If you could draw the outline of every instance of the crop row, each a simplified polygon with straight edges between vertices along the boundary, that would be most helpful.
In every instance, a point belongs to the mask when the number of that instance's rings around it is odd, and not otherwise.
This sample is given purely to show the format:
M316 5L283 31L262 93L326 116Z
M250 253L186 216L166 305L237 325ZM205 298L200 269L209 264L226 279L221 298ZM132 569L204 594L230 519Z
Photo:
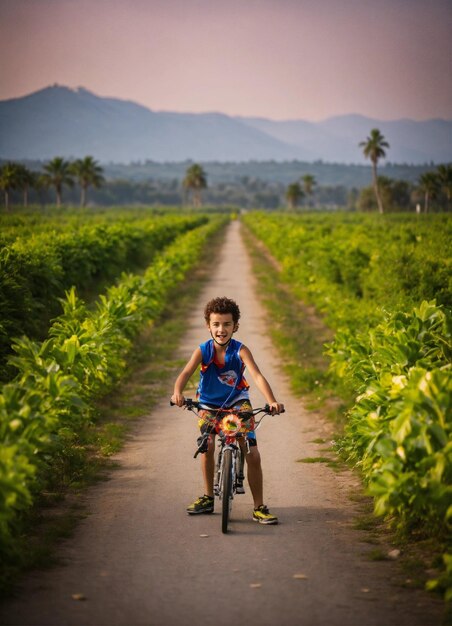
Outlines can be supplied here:
M11 338L25 334L31 338L43 338L47 331L50 319L59 313L59 300L70 287L75 286L84 296L99 292L100 288L114 279L123 271L129 271L147 265L157 251L170 243L179 234L206 222L206 217L170 217L154 217L128 222L122 221L64 229L60 232L46 232L30 237L20 237L0 251L0 366L5 363L6 356L10 353ZM0 378L6 378L9 373L5 372Z
M376 514L394 516L400 528L409 532L418 529L434 537L444 540L450 533L452 522L452 318L450 310L425 301L409 312L394 312L372 329L365 331L342 331L337 333L334 341L328 349L333 369L355 393L355 402L348 412L345 432L338 445L339 450L361 470L375 503ZM452 599L452 562L447 551L444 555L445 564L449 569L449 598Z
M20 529L21 514L31 507L36 496L44 488L52 474L67 472L72 457L80 446L79 433L93 421L95 414L93 407L94 400L105 393L121 378L127 367L127 356L139 332L162 313L171 292L198 260L208 239L224 220L215 217L207 224L181 235L156 258L143 275L127 275L98 299L94 310L89 310L72 288L63 302L63 313L52 323L48 338L40 344L25 337L17 340L14 346L16 356L12 358L18 373L13 381L3 386L0 402L0 547L0 556L9 561L14 554L15 539Z
M142 212L120 211L91 212L80 210L76 212L64 211L60 209L58 214L33 212L28 213L0 214L0 246L9 245L19 238L23 239L28 237L47 232L60 232L71 229L75 230L84 226L105 224L110 222L123 220L128 222L146 217Z
M344 433L337 445L339 450L360 469L370 492L374 497L376 514L393 516L405 533L421 528L424 533L440 539L446 547L443 556L446 573L429 585L448 587L447 597L452 598L452 557L446 541L452 527L452 315L448 306L451 302L449 241L452 220L445 218L429 221L391 216L382 224L369 217L319 216L293 217L254 215L246 216L247 224L281 262L282 274L296 296L309 300L317 306L336 333L334 340L327 348L332 370L354 393L355 399L348 413Z
M245 220L251 229L269 248L282 265L283 276L301 298L314 303L318 310L324 313L330 325L335 328L374 324L382 318L385 310L404 310L417 305L423 300L436 299L437 303L452 307L452 280L450 246L452 235L452 219L447 215L414 216L400 215L385 216L346 214L309 214L305 216L267 215L252 212Z
M110 207L106 208L99 208L94 211L85 209L49 209L42 211L36 209L25 212L5 214L0 213L0 246L9 245L17 239L24 238L47 232L60 232L66 230L76 230L82 227L109 224L116 222L125 222L129 223L143 220L152 217L157 218L163 215L180 214L180 207L174 207L138 208L134 207ZM190 214L189 209L185 213Z

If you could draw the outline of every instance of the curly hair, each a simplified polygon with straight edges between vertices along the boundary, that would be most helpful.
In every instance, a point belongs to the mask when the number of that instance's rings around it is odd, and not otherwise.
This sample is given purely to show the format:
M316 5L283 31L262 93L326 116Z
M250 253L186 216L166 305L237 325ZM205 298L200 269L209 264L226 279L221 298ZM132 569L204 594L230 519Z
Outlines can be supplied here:
M232 314L234 324L237 324L240 318L240 311L239 307L234 300L224 297L218 297L209 301L206 306L204 312L204 316L207 324L211 323L210 322L210 316L212 313L223 314Z

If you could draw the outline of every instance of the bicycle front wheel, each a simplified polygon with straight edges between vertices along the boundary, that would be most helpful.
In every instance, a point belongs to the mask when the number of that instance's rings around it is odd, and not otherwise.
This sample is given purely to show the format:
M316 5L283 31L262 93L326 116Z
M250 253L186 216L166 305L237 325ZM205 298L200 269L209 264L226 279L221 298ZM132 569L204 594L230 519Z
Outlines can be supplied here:
M227 533L229 518L232 495L232 449L226 449L223 452L222 464L223 462L222 481L222 532Z

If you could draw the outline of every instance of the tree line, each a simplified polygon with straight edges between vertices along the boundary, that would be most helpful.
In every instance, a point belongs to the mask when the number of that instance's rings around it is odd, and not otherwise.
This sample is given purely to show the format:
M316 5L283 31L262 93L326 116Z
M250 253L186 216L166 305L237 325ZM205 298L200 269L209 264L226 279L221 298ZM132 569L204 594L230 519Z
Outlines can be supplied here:
M76 181L80 188L80 206L85 207L87 203L87 192L89 187L100 188L105 181L103 174L103 169L91 155L71 162L61 157L56 157L44 165L42 173L32 171L23 164L9 161L0 168L0 189L4 191L5 207L8 212L10 205L10 196L12 191L19 190L23 193L23 206L28 207L29 192L31 188L38 190L53 188L56 194L56 206L61 208L63 187L73 188ZM207 177L202 167L197 164L193 164L187 170L182 184L186 194L191 194L193 205L198 208L202 203L202 192L207 186Z
M80 205L85 208L87 200L87 191L90 186L99 187L105 180L102 174L103 170L91 155L71 162L61 157L56 157L44 165L43 172L35 172L30 170L24 165L20 163L8 162L0 168L0 189L4 191L5 207L9 211L11 191L20 190L23 194L23 205L28 206L29 193L31 188L38 190L43 189L54 188L56 195L56 204L59 208L62 203L62 193L65 186L73 188L76 180L81 190Z
M386 149L390 147L387 141L378 129L372 129L369 136L359 144L363 151L365 157L370 159L372 166L372 187L367 187L361 190L356 200L356 210L374 210L374 198L380 215L385 212L385 206L394 209L408 209L415 202L417 210L420 212L419 198L423 196L423 209L427 214L432 199L438 199L441 195L445 196L446 209L449 210L452 191L452 164L441 164L433 171L427 171L420 175L417 186L411 185L405 181L398 181L382 176L378 176L377 169L378 161L386 156ZM288 185L285 196L288 208L295 209L301 200L306 196L309 206L316 181L312 175L306 174L301 177L302 185L297 181Z
M381 213L388 211L421 209L421 203L425 212L432 210L449 210L452 190L452 164L439 165L436 169L422 172L415 183L378 175L377 168L379 160L385 157L389 145L378 129L372 129L368 138L359 144L372 166L372 185L361 189L348 188L344 185L319 185L313 173L305 173L297 180L286 185L277 181L263 180L257 177L244 176L227 183L219 182L209 185L206 169L198 163L188 163L182 179L132 181L123 179L105 180L103 168L90 156L70 162L61 157L56 157L43 165L41 173L32 171L23 164L9 162L0 167L0 188L4 193L6 211L10 208L11 198L18 199L18 194L22 194L22 204L27 207L31 193L35 204L46 205L49 201L48 191L53 188L57 207L62 205L63 187L67 187L65 194L71 204L76 202L76 182L79 189L79 204L86 207L88 190L91 186L90 197L92 204L105 206L118 204L169 205L192 205L199 208L204 202L210 205L231 205L247 208L287 209L296 210L300 205L308 209L317 208L345 208L351 210L370 211L377 210Z

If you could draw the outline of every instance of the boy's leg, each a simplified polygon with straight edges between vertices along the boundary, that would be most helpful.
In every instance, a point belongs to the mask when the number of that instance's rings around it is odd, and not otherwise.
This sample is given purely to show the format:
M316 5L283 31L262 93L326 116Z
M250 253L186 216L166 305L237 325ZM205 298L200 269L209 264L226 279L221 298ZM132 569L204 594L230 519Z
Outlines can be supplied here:
M250 452L246 456L248 471L248 480L254 500L253 520L262 524L278 524L278 518L270 513L267 506L263 505L263 477L260 454L257 445L250 446Z
M197 500L187 507L187 513L191 515L206 513L213 513L214 509L214 493L213 488L215 465L214 453L215 451L215 434L211 433L207 443L207 448L200 454L201 464L204 486L204 495L200 496ZM202 419L200 422L201 432L203 435L205 432L205 424ZM198 438L198 445L201 443Z
M204 493L209 496L214 497L214 493L213 486L214 482L215 462L214 454L215 450L215 437L211 436L209 442L207 451L201 455L201 465L204 483L205 492Z
M259 451L256 445L250 447L249 453L245 456L247 464L248 481L253 497L255 509L263 504L263 476L261 464L261 459Z

